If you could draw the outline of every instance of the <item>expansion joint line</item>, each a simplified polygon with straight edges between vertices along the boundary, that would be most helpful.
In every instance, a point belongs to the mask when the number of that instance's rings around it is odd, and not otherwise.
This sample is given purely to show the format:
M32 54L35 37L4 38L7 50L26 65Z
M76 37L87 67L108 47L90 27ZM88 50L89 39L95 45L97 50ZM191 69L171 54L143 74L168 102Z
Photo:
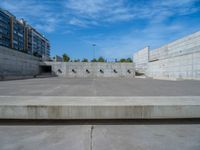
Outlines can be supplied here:
M90 150L93 150L93 133L94 127L95 126L91 125L90 134Z

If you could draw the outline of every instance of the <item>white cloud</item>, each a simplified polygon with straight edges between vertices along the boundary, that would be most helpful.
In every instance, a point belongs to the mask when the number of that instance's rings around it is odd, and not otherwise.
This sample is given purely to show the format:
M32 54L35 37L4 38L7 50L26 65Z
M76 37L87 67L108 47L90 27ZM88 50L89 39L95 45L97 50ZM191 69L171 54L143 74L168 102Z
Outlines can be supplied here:
M90 22L94 21L97 22L98 26L100 24L117 22L122 21L127 21L137 19L146 19L153 22L157 22L162 21L173 15L184 15L193 13L199 10L200 9L194 6L194 4L199 0L163 0L141 1L143 2L138 1L118 0L119 1L113 0L68 0L65 4L66 9L69 10L71 15L77 18L79 18L79 22L81 22L81 24L77 24L77 26L82 26L83 28L82 24L88 25L87 26L91 25L95 25Z
M4 9L8 10L17 17L19 18L23 18L35 28L36 28L44 32L53 32L55 29L59 19L59 16L52 11L52 8L47 5L52 3L47 1L43 3L33 0L22 0L18 1L12 0L2 0L1 4L0 2L0 7L4 8Z
M127 21L139 19L143 19L150 22L159 22L164 20L174 15L184 15L192 13L199 11L198 7L193 4L199 0L156 0L142 1L120 0L61 0L57 1L51 0L45 0L41 1L35 0L1 0L0 6L10 11L18 16L26 19L34 25L39 27L42 31L50 32L54 31L58 25L66 24L66 26L70 25L82 27L82 28L99 25L111 24L117 22ZM51 19L54 18L54 20Z
M150 46L151 50L152 49L159 47L172 41L182 37L195 31L199 28L197 27L189 28L190 24L189 23L184 25L182 23L175 22L175 23L170 25L164 24L152 24L148 26L141 30L135 30L133 29L128 32L121 34L115 33L117 34L107 35L105 38L105 35L101 35L92 37L87 37L86 40L87 43L91 43L93 42L97 44L97 55L99 56L103 56L109 60L113 60L112 61L116 58L128 57L132 57L133 53L138 50L145 47L146 46ZM187 28L189 29L183 33L182 31Z
M129 13L129 8L126 7L124 1L122 0L115 1L115 0L72 0L68 0L65 4L66 7L69 11L70 9L71 14L79 18L84 22L88 24L90 24L90 21L102 22L106 21L110 21L129 20L133 15Z
M69 24L77 26L86 27L86 26L85 22L82 21L76 18L72 18L69 22Z

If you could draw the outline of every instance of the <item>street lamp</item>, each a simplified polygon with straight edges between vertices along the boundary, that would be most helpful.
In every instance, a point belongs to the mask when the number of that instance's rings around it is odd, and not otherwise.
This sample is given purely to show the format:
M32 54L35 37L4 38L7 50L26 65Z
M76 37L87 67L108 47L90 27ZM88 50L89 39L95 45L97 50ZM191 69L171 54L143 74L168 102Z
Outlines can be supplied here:
M95 48L96 44L92 44L93 48L93 57L95 60Z

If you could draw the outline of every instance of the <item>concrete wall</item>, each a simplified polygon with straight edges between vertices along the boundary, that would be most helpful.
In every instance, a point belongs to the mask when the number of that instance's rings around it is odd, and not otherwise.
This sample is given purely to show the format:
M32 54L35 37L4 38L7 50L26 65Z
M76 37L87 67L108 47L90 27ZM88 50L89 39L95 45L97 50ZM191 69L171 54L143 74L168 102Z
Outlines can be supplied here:
M180 56L164 59L158 61L152 62L149 63L146 71L146 75L150 77L156 78L167 79L200 79L200 52L196 53L194 53Z
M146 47L138 51L133 55L133 59L135 64L136 71L139 71L140 73L144 73L147 68L147 66L149 59L149 47Z
M64 77L134 77L135 75L134 64L132 63L94 63L72 62L44 62L46 63L41 63L41 65L51 65L53 73L54 73L59 76ZM100 71L101 69L102 71L102 72Z
M158 60L162 59L166 59L168 58L180 56L193 53L200 52L200 31L198 32L197 32L182 38L172 42L154 50L150 51L149 58L150 61Z
M39 58L23 53L15 50L0 46L0 80L5 79L10 79L23 78L33 76L38 74L39 72L39 65L40 61Z
M168 79L200 79L200 31L187 36L156 49L149 52L149 61L146 68L145 72L146 76L155 78ZM140 61L136 61L141 64ZM143 56L146 57L146 55ZM141 60L143 60L142 57ZM138 66L140 65L135 65Z

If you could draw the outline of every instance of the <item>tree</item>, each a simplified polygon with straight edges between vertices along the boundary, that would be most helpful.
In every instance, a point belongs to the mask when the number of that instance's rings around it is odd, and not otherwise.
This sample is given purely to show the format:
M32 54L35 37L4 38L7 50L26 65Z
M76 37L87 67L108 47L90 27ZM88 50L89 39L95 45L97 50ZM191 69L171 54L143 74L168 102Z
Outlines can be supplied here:
M133 62L131 58L126 58L128 59L122 58L119 60L119 62L124 63L129 63Z
M133 62L131 58L127 58L126 62L131 62L129 63Z
M103 57L99 57L97 61L100 62L105 62L105 59Z
M85 58L81 61L84 62L88 62L88 59Z
M122 63L126 62L126 59L122 58L123 59L120 59L121 64Z
M97 60L95 58L90 61L92 62L97 62Z
M63 61L65 62L69 62L70 61L70 57L65 53L63 55Z

